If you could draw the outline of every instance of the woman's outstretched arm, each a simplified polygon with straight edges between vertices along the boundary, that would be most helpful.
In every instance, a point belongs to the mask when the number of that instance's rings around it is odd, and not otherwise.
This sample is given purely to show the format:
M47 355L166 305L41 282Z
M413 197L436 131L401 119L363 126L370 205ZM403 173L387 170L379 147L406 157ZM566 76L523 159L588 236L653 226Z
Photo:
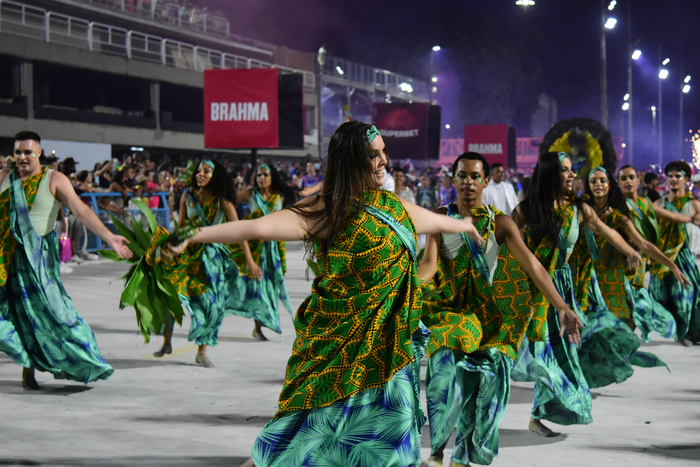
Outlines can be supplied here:
M592 208L586 204L583 205L584 217L584 224L595 233L599 234L605 238L613 247L626 256L631 270L637 270L641 264L641 256L624 240L620 234L603 223Z
M418 235L425 234L454 233L460 233L464 232L480 245L483 245L484 241L472 223L471 218L457 219L430 211L403 199L402 204L411 217Z

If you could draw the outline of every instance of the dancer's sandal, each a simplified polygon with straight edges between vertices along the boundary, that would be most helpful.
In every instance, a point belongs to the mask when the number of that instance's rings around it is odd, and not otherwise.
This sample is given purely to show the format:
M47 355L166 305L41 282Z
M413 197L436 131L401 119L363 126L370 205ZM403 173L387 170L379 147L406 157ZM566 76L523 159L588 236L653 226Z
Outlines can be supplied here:
M160 358L167 354L171 354L172 352L172 345L170 344L164 344L161 349L153 353L154 358L155 357Z

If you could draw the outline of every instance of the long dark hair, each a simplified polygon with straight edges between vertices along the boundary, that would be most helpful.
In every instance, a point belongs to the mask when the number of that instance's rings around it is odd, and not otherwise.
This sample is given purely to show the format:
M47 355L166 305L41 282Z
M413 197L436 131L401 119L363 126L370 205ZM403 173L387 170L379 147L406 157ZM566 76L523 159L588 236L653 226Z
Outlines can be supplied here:
M265 163L270 172L271 180L271 191L280 193L283 198L283 206L285 207L293 204L300 199L300 189L291 186L283 182L278 170L269 164ZM259 189L257 181L257 170L261 167L258 164L254 179L254 189Z
M236 203L236 196L232 180L230 176L223 165L216 161L208 161L207 165L211 162L214 164L212 178L205 188L211 191L214 196L220 199L226 200L235 205ZM201 162L193 170L190 181L190 190L193 192L198 189L196 178Z
M581 201L570 192L566 193L562 188L561 177L561 163L557 152L548 152L539 156L537 164L533 172L530 184L523 200L519 205L520 212L529 230L534 245L538 245L547 237L554 245L558 244L562 222L560 217L555 214L554 206L556 201L566 199L570 197L578 208L581 209Z
M609 192L607 196L607 206L619 211L625 216L629 216L629 210L625 196L621 191L617 182L614 177L612 177L606 172L604 172L608 178L609 188ZM595 208L595 200L590 185L588 175L585 180L585 194L589 196L584 197L584 202ZM592 171L589 176L594 173Z
M372 126L358 121L351 121L343 124L336 129L329 142L326 175L322 191L318 198L312 202L311 207L321 199L326 203L322 209L310 211L307 206L292 205L287 208L309 219L318 219L316 226L308 232L307 251L313 253L311 240L318 237L322 242L322 252L326 252L336 236L364 207L364 192L374 188L374 179L372 175L371 154L367 132ZM319 236L320 232L324 232L323 238Z

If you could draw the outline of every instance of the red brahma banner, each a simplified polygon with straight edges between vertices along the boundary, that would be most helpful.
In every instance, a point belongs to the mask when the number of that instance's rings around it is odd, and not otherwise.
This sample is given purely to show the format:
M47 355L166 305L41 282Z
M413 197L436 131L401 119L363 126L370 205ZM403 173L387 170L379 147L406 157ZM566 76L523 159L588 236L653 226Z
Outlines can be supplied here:
M205 70L204 75L204 131L206 148L279 148L278 107L278 69L227 69L225 70Z
M497 163L501 163L507 168L516 168L515 153L516 136L514 128L504 124L493 124L489 125L464 125L464 151L470 151L482 154L490 164Z

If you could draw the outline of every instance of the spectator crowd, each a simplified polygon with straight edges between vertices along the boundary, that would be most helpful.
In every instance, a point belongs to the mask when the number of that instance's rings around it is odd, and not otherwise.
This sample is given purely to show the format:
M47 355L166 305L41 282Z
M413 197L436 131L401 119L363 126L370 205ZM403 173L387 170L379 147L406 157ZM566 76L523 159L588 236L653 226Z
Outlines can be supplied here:
M54 154L43 156L43 163L65 174L73 183L77 194L96 193L109 193L96 198L100 218L110 227L111 221L108 212L127 225L131 226L133 212L139 220L139 211L132 201L135 197L145 202L149 208L169 214L170 228L177 223L179 202L190 176L187 168L189 163L199 164L199 158L161 156L156 163L147 152L125 154L119 159L106 160L89 169L83 168L71 157L61 160ZM457 194L450 169L444 166L439 168L428 167L418 168L410 160L393 165L382 188L394 192L403 198L429 210L455 202ZM283 182L298 189L303 197L322 189L324 164L308 155L304 161L256 161L256 165L237 162L229 156L219 157L209 155L205 157L222 163L232 178L237 192L249 194L254 185L255 167L263 162L277 169ZM501 164L495 163L491 166L491 180L483 195L483 200L509 215L522 198L530 183L529 174L505 169ZM57 226L57 234L66 232L71 244L71 260L63 265L62 272L70 272L71 266L100 257L87 251L88 240L86 228L69 212L62 210ZM653 202L666 192L663 176L650 170L645 173L640 171L640 196L646 196ZM239 219L249 214L249 196L241 195L236 206ZM696 199L700 199L700 173L694 176L692 191ZM583 186L575 182L574 189L579 196L583 196ZM0 170L6 166L6 158L0 155ZM700 257L700 231L697 247L693 252ZM91 204L90 196L82 198L87 204Z

